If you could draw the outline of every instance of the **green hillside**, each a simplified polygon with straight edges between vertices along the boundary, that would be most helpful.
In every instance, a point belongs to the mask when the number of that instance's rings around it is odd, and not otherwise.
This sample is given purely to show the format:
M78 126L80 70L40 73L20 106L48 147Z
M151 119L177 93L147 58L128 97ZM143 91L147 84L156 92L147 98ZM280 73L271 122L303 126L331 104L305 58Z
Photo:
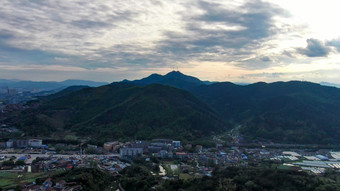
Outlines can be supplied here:
M340 89L332 87L328 87L317 84L306 82L290 81L292 82L261 83L257 83L245 86L241 86L230 83L218 83L207 86L202 86L193 91L193 93L207 103L219 113L224 119L232 122L236 125L241 125L240 133L253 139L260 138L264 138L278 142L295 143L313 143L330 144L339 143L340 129Z
M28 135L49 135L61 133L74 132L79 136L101 138L114 138L118 139L127 138L143 139L160 138L171 138L185 140L190 140L207 136L220 131L224 130L224 124L210 108L196 98L190 93L179 89L161 85L151 85L144 87L138 87L125 83L115 83L97 88L87 88L66 94L63 96L50 100L41 101L40 106L27 110L20 116L19 125Z

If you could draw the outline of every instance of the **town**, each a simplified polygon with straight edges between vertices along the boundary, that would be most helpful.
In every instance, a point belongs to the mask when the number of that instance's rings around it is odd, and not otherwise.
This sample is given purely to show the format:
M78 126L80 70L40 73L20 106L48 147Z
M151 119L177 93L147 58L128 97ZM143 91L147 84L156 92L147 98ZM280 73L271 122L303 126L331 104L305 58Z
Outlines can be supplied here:
M159 170L158 175L165 179L183 179L195 177L210 176L215 167L221 167L240 166L244 167L258 165L270 165L280 169L287 169L299 171L305 171L309 173L318 175L323 173L328 169L339 171L340 167L340 152L329 149L301 148L289 148L289 145L280 145L280 147L274 144L246 146L240 143L230 145L216 142L213 147L205 147L202 145L195 145L188 143L182 145L181 141L166 139L155 139L148 141L144 140L124 142L115 141L107 142L102 145L54 143L45 144L43 139L11 139L0 143L0 158L1 168L0 172L26 174L40 174L49 173L76 168L97 168L109 171L112 174L119 175L120 171L129 166L137 160L141 160L158 166ZM39 185L34 182L24 182L23 187L27 190L45 190L52 185L47 178L44 184ZM56 184L55 183L54 188L76 190L80 187L74 183L70 184L65 182ZM154 159L160 162L158 164L154 163ZM218 137L213 140L220 140ZM157 172L150 172L154 174Z

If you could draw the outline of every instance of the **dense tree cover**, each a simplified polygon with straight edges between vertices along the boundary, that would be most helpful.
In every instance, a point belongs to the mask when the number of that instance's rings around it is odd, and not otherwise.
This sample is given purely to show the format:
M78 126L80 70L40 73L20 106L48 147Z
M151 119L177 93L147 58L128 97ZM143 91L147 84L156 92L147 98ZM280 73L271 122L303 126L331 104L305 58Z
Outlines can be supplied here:
M281 170L258 168L238 168L234 167L232 168L222 169L214 171L213 176L186 180L169 180L163 183L157 190L166 191L174 190L178 191L182 190L191 191L265 191L314 191L333 191L340 190L340 175L335 173L330 173L320 176L310 175L304 172Z
M254 139L259 137L269 139L277 142L294 143L334 144L339 143L340 129L340 93L340 89L332 87L328 87L308 82L290 81L292 82L261 83L257 83L245 86L242 86L226 82L224 83L217 83L206 86L201 86L192 91L192 93L207 103L221 115L226 120L233 122L236 126L241 124L240 133Z
M120 180L121 186L127 191L145 191L152 190L150 189L158 183L160 179L156 176L153 176L150 171L150 169L148 169L142 166L138 165L133 165L131 166L126 168L121 172L122 176Z
M118 138L125 140L131 139L172 138L192 141L209 134L214 134L233 126L237 126L240 133L252 139L261 138L269 139L276 142L289 143L340 144L340 117L340 89L307 82L294 81L288 82L263 83L263 82L242 86L227 82L208 85L196 78L184 75L179 72L172 72L164 76L154 74L144 79L128 82L115 83L97 88L74 87L42 99L37 108L25 111L18 121L16 116L14 120L29 135L50 135L56 132L76 132L82 136L90 136L92 141L97 140L105 141L105 137ZM153 84L158 83L188 90L189 92L166 86Z
M68 182L76 182L82 186L84 190L108 190L112 188L118 189L119 185L126 191L145 191L149 190L168 191L254 191L340 191L340 173L329 169L324 175L314 175L304 172L288 170L280 170L271 168L255 167L243 168L245 167L233 167L214 170L211 177L194 178L185 180L162 180L160 176L151 174L149 168L143 164L134 163L133 165L126 168L120 172L120 177L116 177L108 172L98 169L77 168L52 176L52 181L56 182L60 180L64 180ZM38 184L42 183L45 179L37 179Z
M84 191L102 191L112 186L116 185L114 181L116 181L116 180L109 172L97 169L98 168L76 168L71 170L60 173L53 176L52 175L52 180L54 183L60 181L60 180L64 180L67 182L75 182L81 185ZM39 183L45 180L38 180L38 184Z
M2 166L14 166L15 164L13 160L7 160L3 162L2 161Z
M42 101L40 107L28 110L23 113L18 123L23 130L30 135L51 135L52 133L70 131L75 132L80 136L90 136L101 140L105 140L102 138L134 139L169 138L187 140L193 140L200 137L205 137L214 133L225 130L225 125L214 112L205 104L199 100L190 93L179 89L161 85L152 85L144 87L139 87L124 83L114 83L109 85L96 88L87 88L50 100Z

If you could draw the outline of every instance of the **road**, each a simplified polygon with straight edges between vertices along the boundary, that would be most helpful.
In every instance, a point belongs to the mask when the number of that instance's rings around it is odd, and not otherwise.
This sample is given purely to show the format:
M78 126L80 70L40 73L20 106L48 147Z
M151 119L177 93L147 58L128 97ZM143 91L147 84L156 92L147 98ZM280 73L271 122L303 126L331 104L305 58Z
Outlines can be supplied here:
M80 159L80 155L69 155L51 154L0 154L0 156L12 157L13 155L17 159L24 156L30 155L32 157L24 162L27 164L31 164L33 160L37 158L38 157L49 157L66 158L74 157L75 158ZM113 154L109 155L82 155L82 158L87 158L100 157L107 158L114 157L118 157L121 155L117 154Z

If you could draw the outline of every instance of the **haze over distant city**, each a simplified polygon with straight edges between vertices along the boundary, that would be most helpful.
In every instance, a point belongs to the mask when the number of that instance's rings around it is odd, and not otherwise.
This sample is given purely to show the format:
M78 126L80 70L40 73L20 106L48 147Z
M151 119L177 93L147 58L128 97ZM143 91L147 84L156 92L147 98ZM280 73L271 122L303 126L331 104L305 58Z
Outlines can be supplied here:
M12 0L1 0L0 5L0 78L42 81L80 79L111 82L126 79L137 79L153 73L165 74L175 68L186 74L195 76L203 80L242 82L303 80L317 82L325 81L340 84L340 27L338 23L340 2L332 0L314 1L274 0L270 1L252 0L247 1L239 0L228 1L212 0L163 1L149 0L144 1L116 0L91 1L69 0L56 1L50 0L34 0L30 1Z

